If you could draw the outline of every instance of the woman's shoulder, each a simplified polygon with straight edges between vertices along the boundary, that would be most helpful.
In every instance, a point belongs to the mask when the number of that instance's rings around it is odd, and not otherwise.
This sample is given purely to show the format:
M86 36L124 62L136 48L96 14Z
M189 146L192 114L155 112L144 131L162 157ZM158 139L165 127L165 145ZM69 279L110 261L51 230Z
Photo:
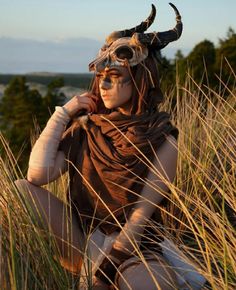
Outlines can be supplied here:
M165 138L167 139L163 142L166 143L173 145L171 146L177 147L178 142L175 136L171 135L169 135Z
M158 159L172 160L177 158L178 150L178 142L176 138L172 135L168 135L165 140L161 145L161 146L157 148L156 153L157 160Z
M176 138L172 135L168 135L165 140L161 145L162 146L158 147L154 155L154 159L152 163L152 170L149 171L147 178L149 180L153 180L165 184L165 180L164 182L162 181L167 179L170 183L171 182L173 181L176 174L177 161L178 157L178 147Z
M177 149L178 145L178 142L176 138L176 137L170 134L171 135L166 136L165 140L161 145L161 147L165 148L174 149L172 150Z

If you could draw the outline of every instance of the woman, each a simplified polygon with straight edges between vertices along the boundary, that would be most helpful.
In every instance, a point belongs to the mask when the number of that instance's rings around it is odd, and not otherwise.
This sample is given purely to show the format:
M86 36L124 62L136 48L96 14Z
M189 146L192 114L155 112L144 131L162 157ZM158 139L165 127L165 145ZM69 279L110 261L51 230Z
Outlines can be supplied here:
M92 260L93 289L108 289L114 282L119 289L174 289L179 287L175 274L158 250L148 243L147 232L147 221L152 219L156 208L168 191L168 184L173 181L176 169L178 130L171 124L167 113L158 111L158 105L164 100L159 85L157 66L157 52L170 42L179 38L182 32L182 23L178 10L171 4L175 11L177 23L174 29L166 32L143 34L152 23L156 13L154 5L149 17L138 26L132 29L112 33L107 39L97 58L89 66L90 70L95 72L92 90L79 96L75 96L62 107L57 107L33 148L30 158L27 179L16 182L18 187L27 189L28 197L41 225L49 227L57 240L61 256L61 264L67 269L82 276L86 269L82 262ZM69 169L70 183L68 197L73 209L70 217L64 213L71 210L49 192L40 187L56 179ZM139 260L138 253L142 254L146 259Z

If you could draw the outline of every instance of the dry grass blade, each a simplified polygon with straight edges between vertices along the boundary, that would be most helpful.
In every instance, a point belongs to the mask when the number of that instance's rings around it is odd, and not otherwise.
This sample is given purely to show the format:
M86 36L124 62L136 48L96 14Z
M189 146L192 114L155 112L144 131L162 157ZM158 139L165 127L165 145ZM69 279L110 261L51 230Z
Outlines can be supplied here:
M224 95L220 94L216 89L199 86L189 75L183 88L177 87L177 95L169 95L162 108L171 108L171 100L176 99L176 107L172 109L176 114L172 118L179 130L179 156L176 180L174 184L169 184L171 193L168 197L166 205L156 206L160 213L160 223L151 225L152 229L158 233L166 236L175 242L179 247L191 260L194 266L208 281L207 289L236 289L236 154L236 127L235 88L230 90L221 80L220 86L224 88ZM14 180L22 177L16 162L6 141L1 136L1 142L6 154L6 158L0 160L0 185L2 190L0 197L0 286L1 290L16 289L77 289L75 279L65 271L54 257L57 250L52 236L48 236L37 228L24 200L14 186ZM47 186L48 190L53 190L58 197L66 201L64 194L69 180L64 176L57 182ZM144 155L143 160L154 173L155 169ZM140 182L147 182L152 189L159 190L153 183L140 179ZM136 245L134 245L139 256L148 267L142 254ZM96 188L91 189L96 193Z

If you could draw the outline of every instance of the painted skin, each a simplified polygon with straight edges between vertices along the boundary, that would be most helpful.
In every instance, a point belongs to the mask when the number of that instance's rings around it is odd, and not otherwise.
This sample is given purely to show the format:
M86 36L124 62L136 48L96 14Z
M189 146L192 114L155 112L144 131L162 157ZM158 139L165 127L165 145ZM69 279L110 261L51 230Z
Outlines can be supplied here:
M111 109L118 108L121 112L125 113L129 110L131 103L131 99L133 88L134 88L130 74L127 68L121 67L115 66L117 67L104 68L106 69L96 74L99 79L99 84L100 94L106 108Z

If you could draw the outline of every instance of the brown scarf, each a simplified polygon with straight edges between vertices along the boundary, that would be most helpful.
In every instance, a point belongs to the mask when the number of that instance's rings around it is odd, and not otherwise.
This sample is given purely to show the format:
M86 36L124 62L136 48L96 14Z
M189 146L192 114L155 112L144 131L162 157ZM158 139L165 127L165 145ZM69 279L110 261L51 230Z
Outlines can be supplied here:
M95 114L90 116L80 118L77 122L78 126L73 130L70 128L66 131L60 145L60 150L63 150L70 161L69 171L70 177L70 196L75 206L82 218L91 224L92 217L94 226L101 222L100 227L107 233L114 231L116 222L112 217L109 210L113 213L122 225L132 206L136 201L138 196L141 192L144 185L143 179L147 176L148 170L147 162L144 157L145 156L152 162L154 153L165 140L166 136L171 134L177 138L178 130L171 124L168 113L155 111L153 114L147 113L140 115L133 115L129 116L116 112L106 115ZM83 122L86 117L87 121Z

